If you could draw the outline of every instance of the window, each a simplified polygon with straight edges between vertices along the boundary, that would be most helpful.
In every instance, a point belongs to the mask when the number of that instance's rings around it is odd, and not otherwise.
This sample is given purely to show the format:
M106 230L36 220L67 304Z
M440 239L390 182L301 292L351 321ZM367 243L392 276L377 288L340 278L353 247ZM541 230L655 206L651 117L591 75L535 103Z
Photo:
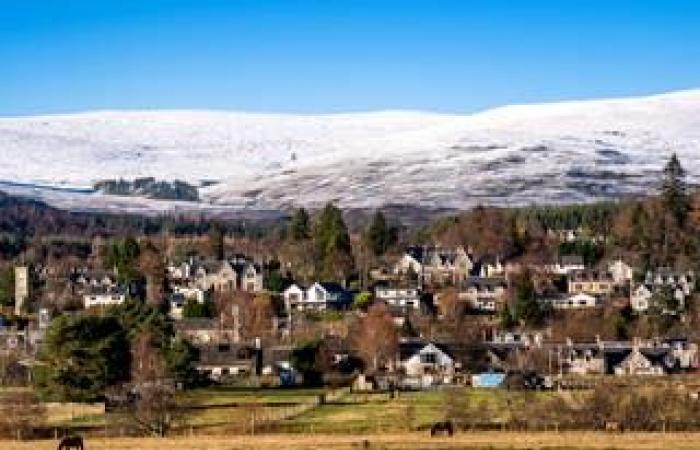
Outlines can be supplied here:
M423 353L425 354L421 354L420 358L422 364L436 364L437 362L437 355L434 353Z

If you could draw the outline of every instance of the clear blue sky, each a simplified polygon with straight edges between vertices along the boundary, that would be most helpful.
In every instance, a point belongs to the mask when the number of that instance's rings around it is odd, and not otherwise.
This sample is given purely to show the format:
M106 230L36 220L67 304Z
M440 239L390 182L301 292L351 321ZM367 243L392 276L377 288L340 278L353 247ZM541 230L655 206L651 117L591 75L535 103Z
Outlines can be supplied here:
M700 87L700 0L593 0L587 1L409 0L0 0L0 116L120 108L199 108L291 112L330 112L404 108L456 112L469 112L501 104L598 97L636 95Z

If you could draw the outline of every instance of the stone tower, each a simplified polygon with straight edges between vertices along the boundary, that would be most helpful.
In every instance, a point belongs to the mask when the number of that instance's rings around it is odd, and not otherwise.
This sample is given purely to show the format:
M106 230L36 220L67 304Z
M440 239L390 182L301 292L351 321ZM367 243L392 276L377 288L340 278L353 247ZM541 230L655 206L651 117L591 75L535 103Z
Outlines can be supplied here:
M27 266L15 266L15 278L14 282L15 286L15 314L19 316L29 295L29 275Z

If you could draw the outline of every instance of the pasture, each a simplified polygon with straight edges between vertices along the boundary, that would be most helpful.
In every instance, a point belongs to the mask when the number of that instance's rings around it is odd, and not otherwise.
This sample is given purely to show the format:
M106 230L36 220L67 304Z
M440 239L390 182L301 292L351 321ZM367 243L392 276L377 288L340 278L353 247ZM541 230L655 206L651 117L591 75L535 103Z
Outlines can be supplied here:
M214 436L171 438L117 438L111 439L95 438L86 440L86 449L121 450L133 449L152 450L250 450L313 450L319 449L340 450L372 449L379 450L444 450L448 449L495 450L543 449L554 450L614 450L683 450L700 449L700 433L636 433L608 434L600 432L526 433L494 432L458 433L452 438L431 438L425 433L402 433L354 435L342 434L322 434L312 435L298 434L246 436ZM8 441L0 442L4 450L54 450L57 444L55 440L15 442Z

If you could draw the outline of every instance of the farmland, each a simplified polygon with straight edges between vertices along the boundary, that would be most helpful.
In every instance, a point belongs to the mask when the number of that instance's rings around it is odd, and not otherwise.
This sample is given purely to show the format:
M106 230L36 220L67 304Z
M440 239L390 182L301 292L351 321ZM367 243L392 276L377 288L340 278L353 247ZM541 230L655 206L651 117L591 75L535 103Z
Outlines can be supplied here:
M126 438L105 439L101 438L87 439L87 449L123 450L136 448L147 450L167 448L171 450L197 449L206 450L263 450L278 449L300 450L323 449L346 450L362 448L391 450L398 449L420 450L455 449L493 450L506 449L549 449L572 450L595 449L645 450L658 449L679 450L700 449L700 435L693 433L636 433L610 434L590 432L541 433L494 432L460 433L452 438L431 438L425 433L405 433L354 435L325 434L313 435L299 434L285 435L194 437L161 439L155 438ZM16 450L45 450L57 448L55 440L20 442L2 442L3 449ZM364 446L366 440L369 446Z

